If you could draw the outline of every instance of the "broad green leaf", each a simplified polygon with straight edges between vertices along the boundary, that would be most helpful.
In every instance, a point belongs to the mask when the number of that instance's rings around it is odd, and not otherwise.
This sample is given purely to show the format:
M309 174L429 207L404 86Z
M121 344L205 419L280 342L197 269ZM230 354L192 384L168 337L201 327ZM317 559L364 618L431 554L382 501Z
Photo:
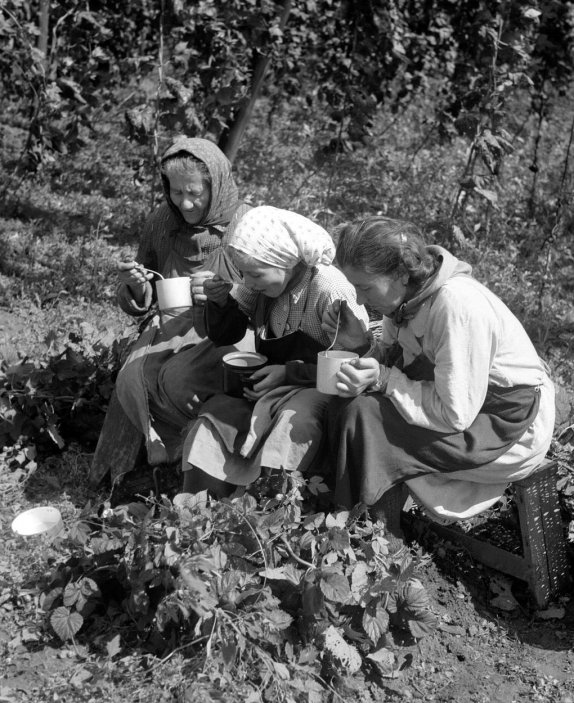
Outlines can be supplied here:
M272 630L279 631L287 629L293 621L293 618L288 613L278 608L269 611L265 611L264 619L270 624Z
M407 621L408 623L409 630L414 638L419 639L433 633L436 629L438 620L436 615L430 611L425 612L427 613L418 613L414 616L409 617Z
M364 611L362 621L363 628L365 632L374 644L378 642L381 636L388 632L389 626L389 615L379 602L376 606L369 604Z
M338 603L346 603L351 596L351 592L347 578L343 574L328 574L321 577L320 584L321 591L328 600Z
M279 662L273 661L273 667L279 678L286 681L290 679L290 674L289 670L286 665Z
M95 601L101 594L98 586L95 581L87 577L84 577L78 581L79 590L80 590L76 603L76 609L85 616L87 614L85 606L91 600L92 610L95 604Z
M177 562L181 555L181 551L177 549L173 543L169 542L165 544L164 551L164 556L167 564L170 566Z
M303 521L303 529L309 530L318 529L322 525L325 520L325 513L317 513L315 514L307 515Z
M125 542L118 538L111 538L106 535L102 537L94 538L90 541L89 546L95 555L102 554L113 551L120 550L125 547Z
M59 449L63 449L65 445L65 442L61 436L55 423L49 422L46 427L47 432L50 437L58 447Z
M83 618L79 613L70 611L67 607L61 606L54 611L50 618L50 622L55 632L61 640L66 641L72 639L77 632L79 631L83 624Z
M430 600L427 591L421 582L417 579L412 578L404 585L401 594L405 601L405 603L412 611L423 610L427 610L430 606Z
M66 585L64 591L63 600L64 606L68 607L72 607L77 601L80 595L81 590L79 582L71 582Z
M381 676L388 678L397 678L399 674L395 654L391 651L383 647L378 650L366 656L371 661Z
M319 495L317 494L328 492L329 488L324 482L320 476L312 476L307 483L307 487L309 491L312 495Z
M351 576L351 590L355 598L358 600L369 584L369 580L368 575L371 569L364 561L358 561L353 569Z
M106 643L106 649L108 657L111 659L121 651L121 647L120 634L116 634L111 640Z
M474 189L476 193L477 193L481 196L487 200L492 204L496 206L498 203L498 197L497 193L491 190L484 189L477 186Z
M287 580L295 585L299 585L303 575L301 571L297 570L295 566L291 564L288 564L284 566L276 568L270 568L259 572L259 575L270 580Z
M300 550L311 550L317 542L318 537L310 531L305 531L300 539Z
M335 527L343 528L346 527L347 522L349 515L349 511L340 511L336 513L328 513L326 517L325 523L328 528Z
M226 667L231 668L234 664L237 652L237 649L235 643L231 641L223 642L221 646L221 653Z
M68 535L70 539L79 543L80 544L85 544L88 540L91 533L91 529L88 523L83 521L78 521L71 526L68 531Z
M350 547L350 537L348 531L338 526L329 528L327 537L332 548L338 551L344 551Z

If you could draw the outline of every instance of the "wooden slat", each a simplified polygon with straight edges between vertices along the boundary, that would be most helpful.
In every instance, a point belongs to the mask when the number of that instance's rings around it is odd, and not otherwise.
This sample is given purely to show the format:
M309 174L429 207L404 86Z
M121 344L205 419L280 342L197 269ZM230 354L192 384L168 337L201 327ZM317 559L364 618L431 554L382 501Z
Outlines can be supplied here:
M530 476L514 484L523 551L523 555L517 555L465 533L451 526L445 526L435 523L427 516L404 513L402 518L413 526L425 526L440 536L462 546L472 556L485 565L520 579L528 583L538 607L543 609L551 598L563 592L571 585L571 573L562 526L556 483L557 462L551 461L544 464Z
M532 589L539 604L545 605L552 595L562 592L570 585L570 569L563 530L556 484L557 462L553 461L546 464L529 478L515 484L516 500L519 513L523 542L527 542L531 571L530 577Z

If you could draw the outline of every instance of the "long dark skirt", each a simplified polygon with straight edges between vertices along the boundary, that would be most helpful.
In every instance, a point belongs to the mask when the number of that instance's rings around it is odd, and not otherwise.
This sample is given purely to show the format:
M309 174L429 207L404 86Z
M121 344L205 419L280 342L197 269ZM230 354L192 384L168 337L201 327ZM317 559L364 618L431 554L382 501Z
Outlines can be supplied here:
M326 430L331 465L334 469L336 482L335 497L337 503L349 507L360 501L372 506L392 486L414 477L437 472L446 473L479 467L491 463L501 456L522 437L537 415L540 399L539 389L530 387L490 388L485 402L478 416L469 428L463 432L443 433L411 425L401 416L390 399L379 393L364 394L352 399L335 398L329 404L326 415Z

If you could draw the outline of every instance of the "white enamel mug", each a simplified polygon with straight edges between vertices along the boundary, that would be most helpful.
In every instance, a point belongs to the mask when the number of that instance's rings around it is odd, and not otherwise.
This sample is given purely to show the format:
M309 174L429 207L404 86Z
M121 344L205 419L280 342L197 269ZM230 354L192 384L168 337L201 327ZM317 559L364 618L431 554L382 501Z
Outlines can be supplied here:
M158 304L160 310L167 310L175 308L191 307L192 303L191 282L189 276L160 279L156 281L156 288Z
M336 375L342 364L359 357L357 353L346 351L332 350L318 352L317 365L317 381L316 388L322 393L333 395L338 395L338 391L336 387L337 380Z

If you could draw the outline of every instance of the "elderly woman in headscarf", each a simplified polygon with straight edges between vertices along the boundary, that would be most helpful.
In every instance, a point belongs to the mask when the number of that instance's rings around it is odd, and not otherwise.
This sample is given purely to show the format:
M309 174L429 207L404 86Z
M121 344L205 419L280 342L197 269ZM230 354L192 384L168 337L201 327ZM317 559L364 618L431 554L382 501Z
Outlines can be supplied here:
M124 412L145 439L148 464L152 466L178 460L181 455L182 430L196 414L201 402L220 389L219 361L226 352L243 346L218 349L206 338L203 317L205 301L203 280L219 272L229 279L234 277L234 269L222 254L222 238L233 231L239 219L251 208L239 200L229 161L215 144L205 139L178 137L162 156L160 168L166 201L146 220L135 260L118 263L120 284L118 292L119 304L126 313L144 319L144 329L118 376L115 392ZM164 278L194 276L190 281L193 303L191 307L173 309L159 316L155 303L157 273ZM126 457L133 460L133 453L120 445L110 449L105 426L93 462L97 472L102 473L100 454L116 475L132 470L134 466L122 465ZM252 348L252 338L244 340L245 348ZM112 425L119 418L111 418Z
M243 338L248 325L254 326L256 350L268 358L268 365L252 373L244 399L218 395L206 402L185 441L183 450L184 492L193 493L206 489L216 497L227 495L237 486L248 485L260 476L261 471L305 471L314 463L322 443L322 418L329 397L315 390L317 353L329 347L331 336L322 329L324 312L336 301L345 301L357 318L368 324L367 310L357 304L354 290L342 273L331 265L335 251L331 236L322 228L300 214L262 205L249 211L226 240L226 250L241 273L244 282L231 296L231 285L217 277L205 282L207 333L216 344L230 345Z

